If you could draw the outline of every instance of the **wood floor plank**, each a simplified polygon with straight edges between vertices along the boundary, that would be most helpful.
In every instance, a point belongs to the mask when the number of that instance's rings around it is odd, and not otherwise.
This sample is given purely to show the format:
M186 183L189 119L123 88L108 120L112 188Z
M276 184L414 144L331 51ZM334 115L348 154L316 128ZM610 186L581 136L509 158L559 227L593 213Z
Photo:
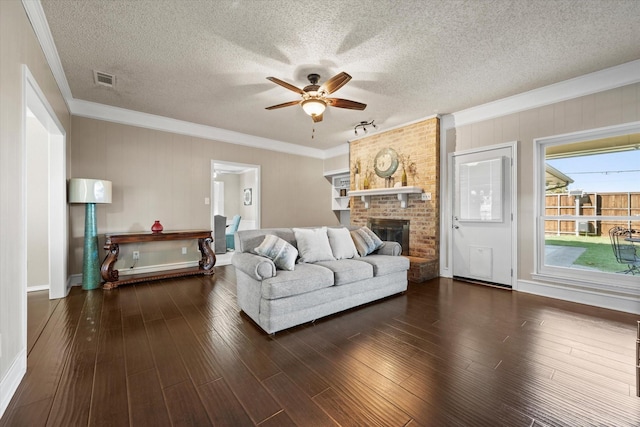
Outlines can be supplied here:
M28 305L30 308L27 312L27 354L30 353L34 345L59 302L60 302L60 299L50 300L48 290L32 292L27 293Z
M90 413L88 426L124 426L129 425L129 409L127 383L124 358L118 358L114 359L107 359L96 364L89 415Z
M210 419L214 425L225 426L248 426L253 424L249 415L226 383L224 379L220 379L197 387L197 390Z
M171 421L171 425L175 427L180 426L203 426L212 425L205 409L191 381L186 381L174 385L164 389L165 398Z
M49 398L53 399L58 386L67 357L73 343L73 339L84 303L85 294L75 292L57 305L50 320L44 328L40 339L36 342L30 355L27 360L27 373L8 408L9 411L14 403L21 406Z
M215 380L221 377L220 369L215 364L208 352L204 349L185 319L181 317L172 319L167 321L167 325L192 381L196 385L207 383Z
M264 380L264 384L271 393L282 406L291 420L298 425L320 425L324 426L337 425L327 414L314 404L312 400L308 397L283 373L280 373Z
M123 312L123 326L126 372L128 376L143 371L154 368L155 364L153 358L142 316L140 313L130 315L125 317Z
M145 322L150 346L162 388L165 388L175 384L180 383L189 379L188 374L181 357L164 319L156 320Z
M63 371L57 393L54 399L52 410L49 416L48 425L85 425L88 421L92 392L97 351L102 314L102 303L103 299L101 290L87 292L84 305L81 313L68 358Z
M158 377L155 369L150 369L128 376L128 391L130 420L131 426L161 426L170 425L170 419Z
M227 425L268 426L301 425L476 426L507 427L594 426L639 427L640 401L635 395L635 353L636 315L440 278L421 284L410 283L407 292L270 335L265 333L237 307L234 267L216 267L215 277L194 277L144 283L105 291L84 291L78 287L71 289L69 296L51 305L44 299L29 305L27 314L43 324L41 329L29 327L32 348L28 355L27 373L0 421L0 426L89 425L137 426L142 425Z
M260 382L244 364L238 361L237 353L230 349L217 333L206 333L199 336L201 343L207 348L221 370L225 382L232 389L234 394L243 405L248 414L255 423L259 423L269 418L282 410L281 406L277 403Z

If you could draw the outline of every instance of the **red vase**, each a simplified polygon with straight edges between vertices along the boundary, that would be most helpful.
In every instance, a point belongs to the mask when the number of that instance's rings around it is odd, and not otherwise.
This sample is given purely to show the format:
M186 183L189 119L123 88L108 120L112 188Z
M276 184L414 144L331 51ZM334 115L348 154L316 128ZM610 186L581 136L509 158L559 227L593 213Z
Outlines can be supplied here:
M163 231L163 227L160 222L159 220L156 220L153 225L152 224L151 231L154 233L159 233Z

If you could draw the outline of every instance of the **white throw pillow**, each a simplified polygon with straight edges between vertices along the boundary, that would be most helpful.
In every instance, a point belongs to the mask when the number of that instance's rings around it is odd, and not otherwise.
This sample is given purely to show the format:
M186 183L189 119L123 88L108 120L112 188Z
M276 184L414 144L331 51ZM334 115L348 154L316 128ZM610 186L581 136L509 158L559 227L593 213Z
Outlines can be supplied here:
M327 228L327 232L333 255L336 259L350 259L358 256L358 253L348 229L343 227L344 228Z
M270 258L274 263L277 269L278 268L283 270L294 271L296 259L298 255L298 251L295 247L284 240L274 235L266 235L262 243L257 247L254 250L256 254Z
M360 256L365 256L371 253L379 248L383 243L380 238L367 227L364 226L360 228L352 231L351 230L350 234L358 252Z
M309 229L293 228L297 243L298 250L300 257L299 262L312 263L322 261L335 260L329 243L326 226L321 228Z

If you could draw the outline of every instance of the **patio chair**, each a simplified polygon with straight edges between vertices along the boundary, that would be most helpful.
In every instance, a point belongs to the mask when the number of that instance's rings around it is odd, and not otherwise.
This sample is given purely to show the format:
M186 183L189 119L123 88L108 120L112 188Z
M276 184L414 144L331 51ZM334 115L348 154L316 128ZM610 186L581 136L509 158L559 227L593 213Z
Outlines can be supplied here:
M620 227L613 227L609 232L612 246L617 262L627 266L627 269L617 273L632 274L640 273L640 257L636 246L632 242L625 240L637 236L639 231Z

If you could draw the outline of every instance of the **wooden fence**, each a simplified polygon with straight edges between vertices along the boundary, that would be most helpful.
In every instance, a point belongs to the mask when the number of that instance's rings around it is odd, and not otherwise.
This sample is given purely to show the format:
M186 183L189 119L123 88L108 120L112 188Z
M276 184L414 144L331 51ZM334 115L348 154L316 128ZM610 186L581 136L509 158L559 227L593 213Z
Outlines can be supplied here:
M561 235L566 234L576 234L576 229L581 234L598 236L602 235L606 236L611 228L618 226L629 228L640 228L640 192L612 192L594 193L585 193L582 197L570 196L566 194L546 194L545 213L548 216L577 215L582 216L635 216L639 218L633 221L623 220L592 221L568 220L545 220L545 234Z

